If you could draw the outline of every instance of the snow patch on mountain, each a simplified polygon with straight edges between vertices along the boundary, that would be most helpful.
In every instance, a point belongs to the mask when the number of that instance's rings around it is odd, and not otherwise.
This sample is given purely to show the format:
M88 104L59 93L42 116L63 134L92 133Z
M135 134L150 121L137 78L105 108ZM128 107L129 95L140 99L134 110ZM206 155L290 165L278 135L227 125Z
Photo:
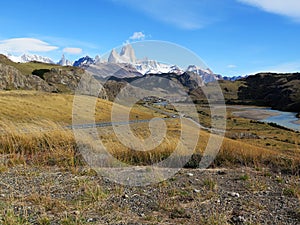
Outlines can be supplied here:
M181 74L185 72L177 66L175 65L169 65L157 62L158 61L153 60L149 60L145 59L147 60L140 61L134 65L137 71L141 73L142 74L155 74L170 73Z
M185 70L188 72L192 72L199 75L205 83L213 82L218 80L220 79L219 76L215 75L209 68L203 69L195 65L191 65Z
M84 56L86 57L83 57L74 62L73 66L78 67L89 67L87 66L91 65L95 64L95 60L92 58L88 56Z
M120 55L114 48L111 52L108 58L108 63L129 63L134 64L136 61L135 53L133 48L130 44L126 44L128 45L123 46L121 50Z
M22 63L24 63L34 61L45 63L51 64L55 64L50 58L37 55L25 54L24 54L20 56L15 56L8 54L7 57L11 60L15 62Z
M63 53L61 60L56 64L63 66L72 66L73 64L73 62L65 58L65 56Z

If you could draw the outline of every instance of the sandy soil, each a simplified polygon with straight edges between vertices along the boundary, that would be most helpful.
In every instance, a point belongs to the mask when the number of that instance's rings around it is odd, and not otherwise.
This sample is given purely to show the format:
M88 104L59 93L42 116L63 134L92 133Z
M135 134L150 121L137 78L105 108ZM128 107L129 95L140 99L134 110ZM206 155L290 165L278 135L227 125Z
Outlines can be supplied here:
M234 112L232 114L236 116L250 119L257 120L262 120L267 118L271 116L275 116L279 114L277 113L271 112L266 110L262 110L258 109L259 110L252 109L250 110L246 110Z
M292 123L299 124L300 126L300 119L299 119L296 121Z

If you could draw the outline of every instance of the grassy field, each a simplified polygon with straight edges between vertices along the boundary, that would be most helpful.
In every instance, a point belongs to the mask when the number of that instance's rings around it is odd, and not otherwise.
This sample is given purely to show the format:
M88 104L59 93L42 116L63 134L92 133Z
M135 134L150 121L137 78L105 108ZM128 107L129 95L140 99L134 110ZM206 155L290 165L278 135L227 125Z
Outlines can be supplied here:
M26 91L11 91L7 92L0 92L0 124L2 135L0 135L0 151L6 166L20 164L51 165L59 165L65 167L72 167L84 164L84 161L77 150L76 143L72 131L63 129L62 125L70 124L72 120L72 104L73 96L64 94L54 94ZM300 159L299 146L299 133L284 130L272 127L267 124L261 124L245 119L233 117L229 110L228 115L226 136L219 152L212 166L223 167L250 166L257 168L267 167L295 173L299 172ZM99 128L99 136L110 153L123 162L136 165L148 165L162 160L168 157L180 142L181 125L178 119L167 120L167 134L162 143L151 151L136 151L125 146L120 142L114 133L112 128ZM198 143L191 161L187 166L194 167L199 161L205 149L211 134L201 130ZM112 103L105 100L97 99L97 104L95 116L96 121L110 121ZM156 116L164 117L140 105L136 105L130 112L130 119L144 119ZM147 123L130 125L133 132L139 139L144 139L150 136L150 131ZM200 121L208 121L208 112L199 114ZM197 128L192 126L184 128L191 134L198 132ZM186 152L183 148L177 156L179 160L186 157ZM247 133L256 138L243 138L238 136L242 133ZM116 106L119 111L130 110L123 106ZM218 140L219 136L213 135ZM83 121L86 115L82 115Z
M36 121L47 120L64 125L68 125L72 123L72 119L73 95L48 93L32 91L0 91L0 121L12 121L15 123L30 123ZM96 99L92 97L88 97L87 99L92 102L96 101L97 103L95 111L95 120L98 122L106 122L111 120L111 111L113 104L112 102L100 99ZM139 105L135 105L130 112L131 119L136 119L137 117L140 119L152 118L155 113ZM114 106L121 112L128 111L129 109L120 105ZM87 120L84 110L81 110L82 114L82 121ZM89 111L87 105L86 108L87 112Z
M107 151L120 161L129 165L147 166L161 161L173 154L174 159L179 161L186 160L190 153L181 143L189 138L180 139L182 128L189 134L199 134L195 149L185 168L169 179L152 185L137 187L116 184L98 175L94 169L89 167L79 149L78 144L89 147L92 152L98 153L97 145L84 136L76 141L73 131L63 127L72 122L72 95L22 91L0 92L0 192L0 223L5 225L32 224L117 224L130 224L138 222L144 224L229 224L236 215L234 210L242 206L249 224L259 224L267 218L270 224L274 224L274 211L279 212L280 221L300 221L299 201L300 197L299 176L300 166L299 133L273 127L272 126L233 116L232 109L228 110L227 131L223 140L219 136L197 128L189 123L182 124L178 118L165 120L167 130L166 135L160 144L150 151L137 151L133 148L124 146L116 135L112 127L97 128L98 135ZM217 155L208 170L195 170L203 156L208 142L212 138L223 141ZM143 119L163 116L137 104L132 110L117 104L116 109L121 112L130 112L130 119ZM98 98L95 116L97 121L110 121L112 103ZM149 138L151 134L148 123L130 124L132 133L141 140ZM197 107L200 122L209 126L209 109L203 105ZM82 116L83 122L90 109L83 107ZM86 104L96 99L89 97L84 97ZM217 149L211 148L205 156L209 156ZM236 191L240 197L232 197L232 191ZM174 156L174 149L179 146L178 152ZM129 138L128 143L134 145Z

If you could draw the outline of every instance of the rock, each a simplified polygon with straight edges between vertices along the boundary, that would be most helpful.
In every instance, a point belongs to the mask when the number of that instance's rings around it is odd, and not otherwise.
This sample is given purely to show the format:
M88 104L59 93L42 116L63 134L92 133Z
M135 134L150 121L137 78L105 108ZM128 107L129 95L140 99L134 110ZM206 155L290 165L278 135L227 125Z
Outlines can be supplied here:
M23 75L19 70L14 67L0 63L0 90L11 90L15 89L32 90L36 90L49 92L53 92L57 89L56 88L51 86L45 81L39 77L34 75Z
M231 192L228 194L232 197L236 197L239 198L240 197L239 193L235 192Z
M89 223L97 221L93 218L91 218L87 219L88 224Z
M187 173L187 176L192 177L194 176L193 173Z
M246 220L243 216L239 216L235 217L235 216L232 218L233 222L243 223L247 221Z
M122 197L125 199L129 198L130 197L126 194L125 193Z
M200 193L200 190L196 189L194 189L195 194L196 193Z
M217 174L220 175L225 175L227 173L224 171L219 170L218 172L217 170Z

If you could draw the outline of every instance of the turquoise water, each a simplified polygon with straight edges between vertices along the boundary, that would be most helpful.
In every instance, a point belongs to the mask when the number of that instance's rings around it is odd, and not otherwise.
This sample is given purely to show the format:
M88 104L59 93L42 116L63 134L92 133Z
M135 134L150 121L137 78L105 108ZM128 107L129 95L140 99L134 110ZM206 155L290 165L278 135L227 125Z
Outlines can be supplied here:
M290 112L286 112L275 110L267 109L261 109L276 113L279 115L269 117L263 120L259 120L265 122L270 122L275 123L282 126L295 130L300 131L300 125L294 123L298 120L296 117L296 113Z

